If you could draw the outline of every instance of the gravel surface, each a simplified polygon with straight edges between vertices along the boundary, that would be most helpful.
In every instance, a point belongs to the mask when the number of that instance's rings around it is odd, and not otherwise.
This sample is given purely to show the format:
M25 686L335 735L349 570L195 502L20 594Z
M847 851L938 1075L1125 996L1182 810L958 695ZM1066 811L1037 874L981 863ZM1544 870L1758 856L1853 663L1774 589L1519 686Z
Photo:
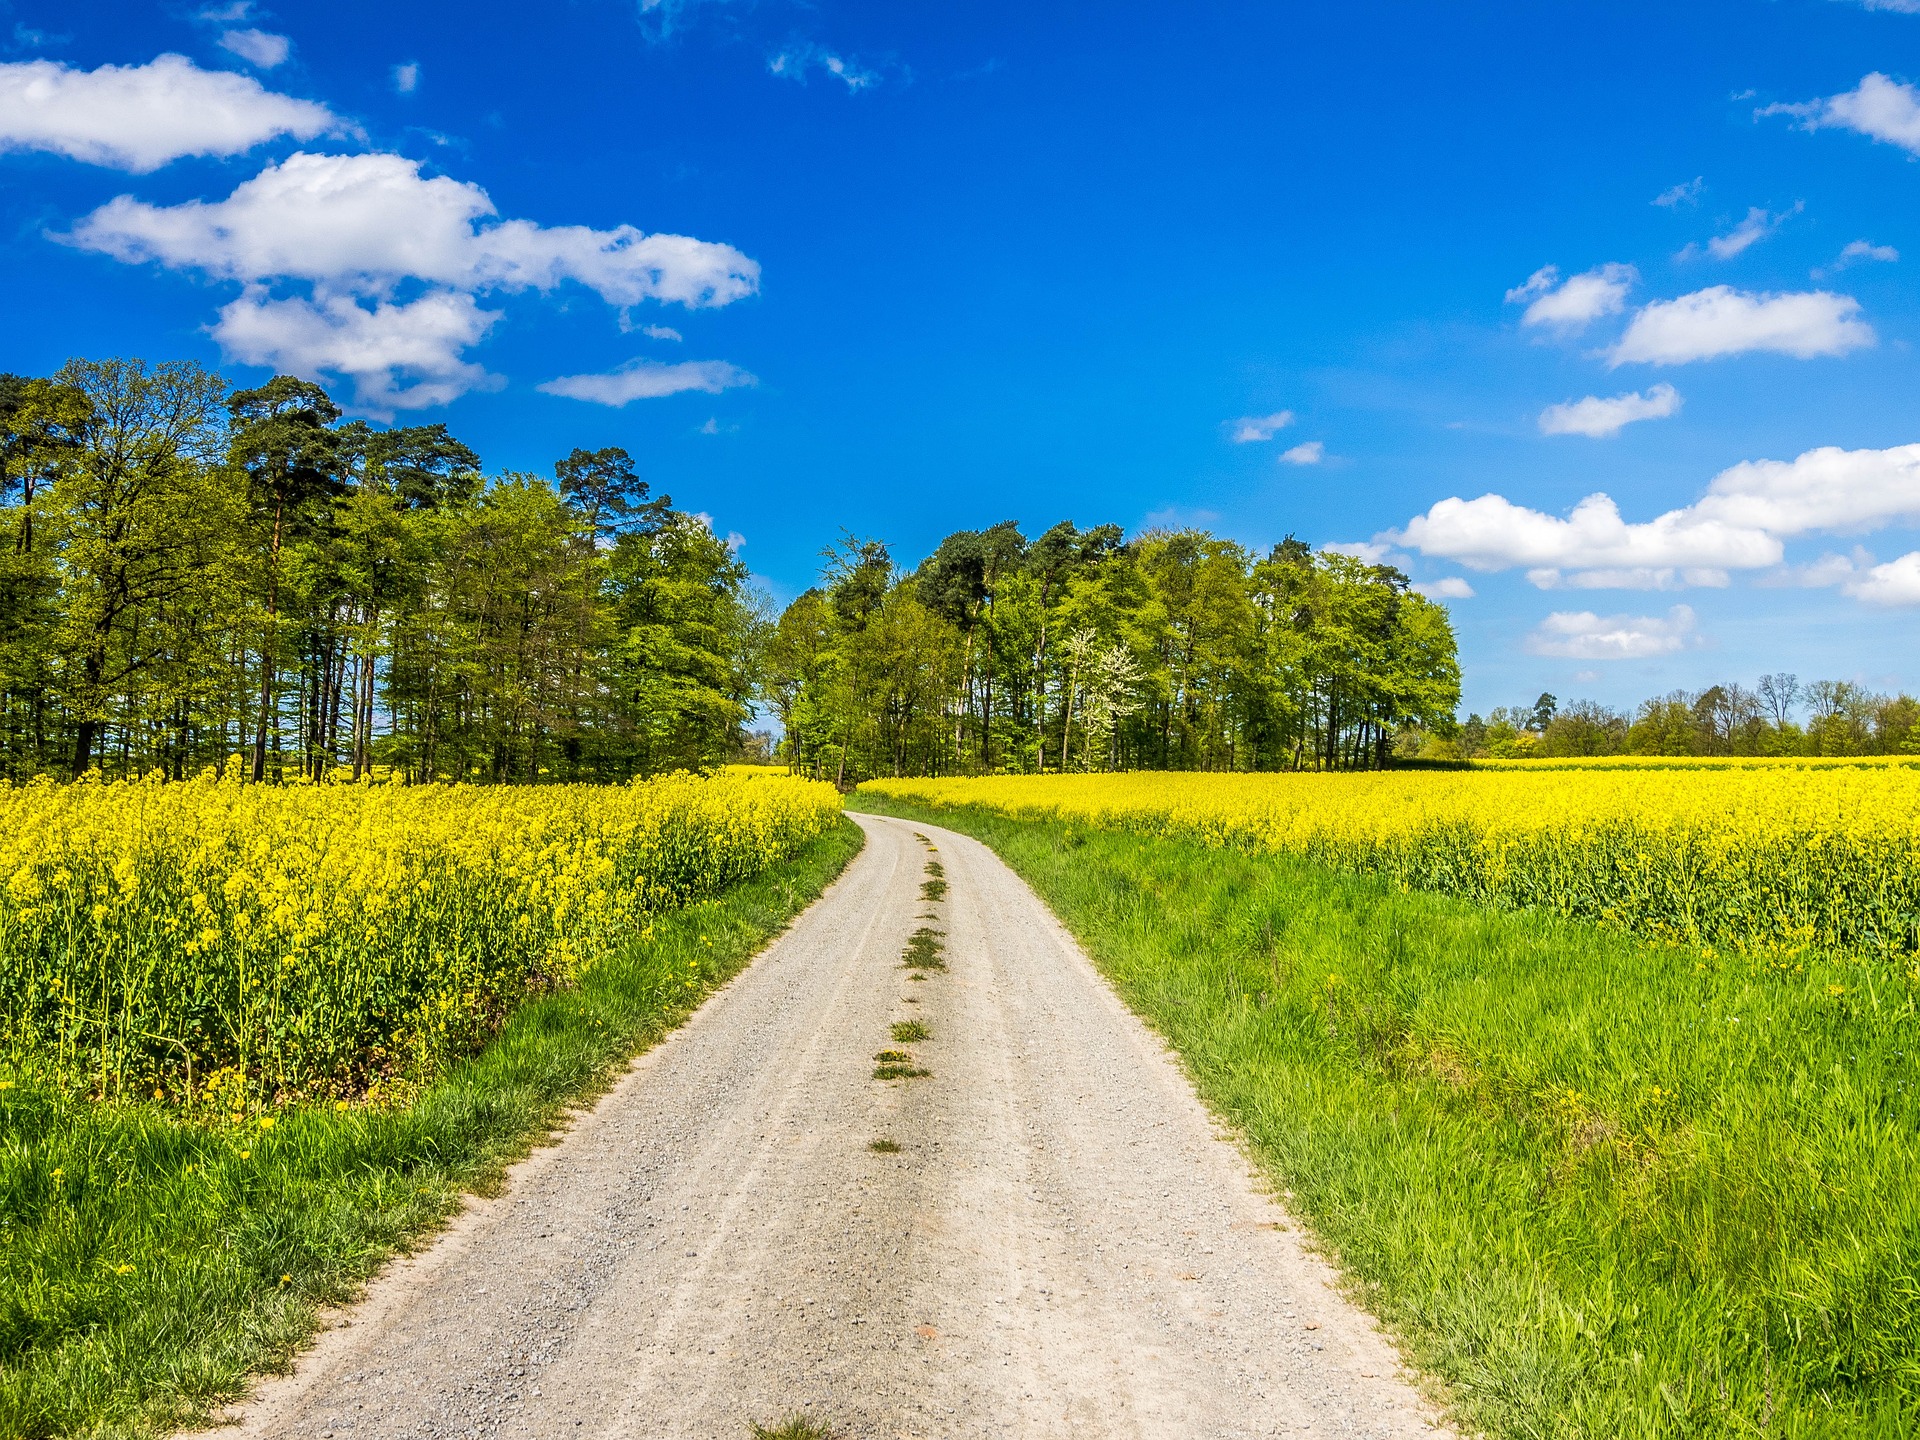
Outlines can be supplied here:
M284 1378L267 1383L240 1416L241 1434L266 1437L729 1437L805 1414L849 1437L1394 1436L1443 1433L1370 1320L1348 1302L1193 1094L1163 1046L1118 1002L1044 905L981 844L950 832L861 815L869 843L839 881L794 927L548 1147L514 1169L500 1198L476 1202L429 1250L392 1266ZM923 924L944 932L947 969L917 974L900 963L909 935ZM917 1078L875 1080L878 1051L907 1050ZM946 898L920 899L928 862L945 867ZM917 1018L931 1038L896 1043L889 1026Z

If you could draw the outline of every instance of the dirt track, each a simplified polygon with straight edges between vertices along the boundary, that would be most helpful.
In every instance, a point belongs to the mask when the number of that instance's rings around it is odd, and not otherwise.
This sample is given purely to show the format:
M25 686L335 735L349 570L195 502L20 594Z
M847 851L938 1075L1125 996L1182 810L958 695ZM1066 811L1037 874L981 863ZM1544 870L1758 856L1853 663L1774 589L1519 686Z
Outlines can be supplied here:
M918 898L927 849L906 823L860 816L869 844L827 896L679 1032L648 1054L565 1138L516 1169L502 1198L476 1204L437 1245L384 1274L363 1304L245 1410L243 1435L283 1437L732 1437L799 1412L852 1437L1175 1437L1435 1435L1437 1429L1366 1317L1346 1303L1200 1105L1160 1044L1112 996L1053 917L984 846L930 829L951 890L935 905ZM892 1021L921 1019L932 1038L904 1047L931 1076L889 1082L872 1078ZM909 934L923 922L946 932L946 970L916 981L900 960Z

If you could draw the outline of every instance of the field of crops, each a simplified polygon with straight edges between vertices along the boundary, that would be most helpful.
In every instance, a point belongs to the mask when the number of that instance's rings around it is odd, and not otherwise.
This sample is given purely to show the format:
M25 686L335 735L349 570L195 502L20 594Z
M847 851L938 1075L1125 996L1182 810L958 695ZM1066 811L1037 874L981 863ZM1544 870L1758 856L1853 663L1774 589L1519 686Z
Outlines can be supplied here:
M1401 885L1512 909L1529 908L1618 926L1652 938L1731 948L1789 967L1807 950L1895 959L1909 983L1920 982L1920 771L1903 764L1680 766L1660 768L1537 767L1351 774L1151 774L872 781L862 790L922 805L976 808L1017 818L1053 819L1250 849L1287 852L1349 871L1381 873Z
M384 1086L416 1086L483 1042L526 995L566 985L605 947L660 913L759 873L823 835L839 819L839 796L826 784L766 775L670 776L621 787L255 786L210 775L189 783L134 782L0 787L0 1064L21 1077L85 1086L98 1097L245 1103L353 1097Z

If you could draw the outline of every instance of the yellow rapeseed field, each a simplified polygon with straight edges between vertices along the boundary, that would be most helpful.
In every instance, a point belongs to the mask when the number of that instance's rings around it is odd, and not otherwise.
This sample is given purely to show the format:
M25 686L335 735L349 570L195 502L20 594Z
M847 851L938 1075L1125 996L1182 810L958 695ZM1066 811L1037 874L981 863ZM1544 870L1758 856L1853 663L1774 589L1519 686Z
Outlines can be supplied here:
M227 1100L328 1096L423 1080L485 1038L526 994L568 983L583 963L657 914L764 870L827 831L840 811L832 786L782 777L676 775L619 786L483 787L393 784L261 786L211 774L198 780L0 784L0 1059L114 1095Z
M972 806L1022 818L1063 820L1297 855L1346 869L1380 873L1409 888L1435 890L1509 908L1531 907L1622 926L1654 937L1738 949L1786 966L1808 948L1901 958L1911 980L1920 914L1920 770L1901 765L1676 767L1501 769L1343 774L1133 774L872 781L862 790L933 806Z

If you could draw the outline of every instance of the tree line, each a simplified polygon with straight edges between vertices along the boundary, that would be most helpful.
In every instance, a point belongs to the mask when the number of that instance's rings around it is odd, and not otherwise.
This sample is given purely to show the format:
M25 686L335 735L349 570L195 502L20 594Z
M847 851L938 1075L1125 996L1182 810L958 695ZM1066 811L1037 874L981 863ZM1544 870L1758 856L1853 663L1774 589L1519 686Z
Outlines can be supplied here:
M365 775L378 765L412 778L604 780L725 759L739 749L752 702L756 615L743 566L702 521L653 496L623 449L574 450L547 475L483 473L479 455L438 424L381 429L344 417L321 387L287 376L237 391L195 364L74 360L52 377L0 377L0 772L14 780L37 774L188 774L236 756L254 780Z
M188 773L236 761L253 780L356 778L373 772L479 781L608 780L773 751L772 735L747 733L758 706L779 720L779 754L795 769L847 784L872 775L1117 769L1342 769L1384 765L1410 730L1450 730L1460 679L1449 618L1393 569L1287 540L1263 555L1196 529L1125 536L1118 526L1059 524L1030 539L1011 522L950 535L916 568L897 566L884 543L848 537L827 551L821 581L776 615L724 541L647 486L624 449L574 450L545 474L485 473L479 456L440 424L379 428L344 415L320 386L285 375L238 391L195 364L75 360L51 377L0 376L0 776Z
M950 535L916 568L898 567L884 543L847 537L829 551L820 583L790 604L771 627L760 665L762 692L781 723L784 755L797 769L845 784L873 775L1157 769L1366 769L1390 762L1396 737L1414 727L1451 728L1460 689L1455 640L1446 610L1414 592L1398 569L1312 548L1290 537L1264 555L1198 530L1152 530L1129 541L1118 526L1059 523L1031 539L1006 523Z
M1850 681L1802 682L1792 673L1763 674L1751 690L1737 683L1717 684L1698 691L1678 690L1645 700L1628 713L1585 699L1562 706L1552 694L1543 694L1530 706L1496 707L1487 717L1471 714L1454 739L1437 739L1427 752L1441 758L1550 758L1623 755L1678 756L1846 756L1920 753L1920 701L1905 694L1887 696Z

